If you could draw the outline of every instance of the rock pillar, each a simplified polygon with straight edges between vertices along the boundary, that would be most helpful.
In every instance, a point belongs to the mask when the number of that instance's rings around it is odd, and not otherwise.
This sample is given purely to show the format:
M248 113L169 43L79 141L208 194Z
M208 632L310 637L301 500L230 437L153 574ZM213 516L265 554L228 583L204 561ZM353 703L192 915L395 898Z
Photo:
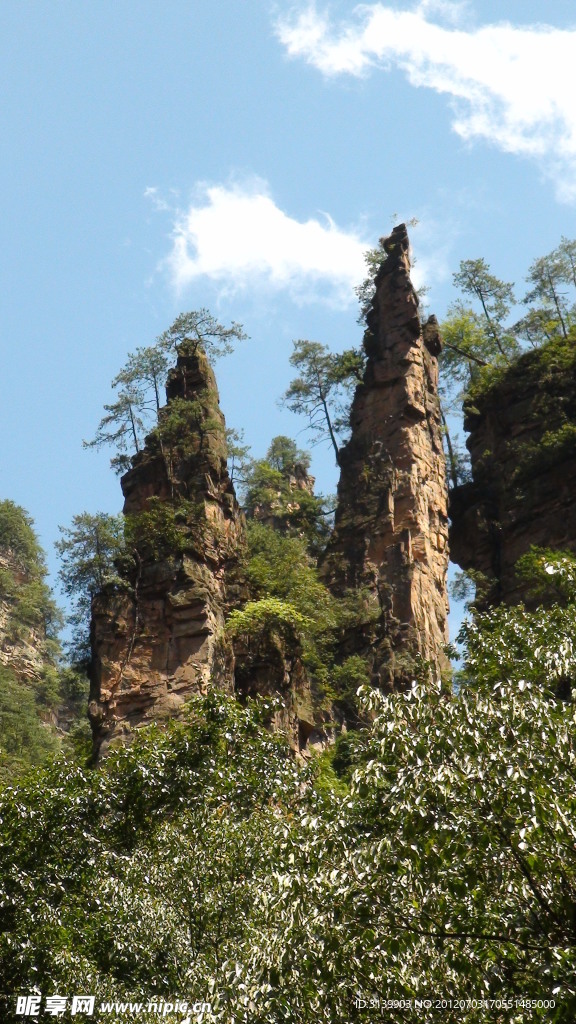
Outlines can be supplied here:
M429 663L435 676L446 668L447 618L446 580L448 561L447 490L438 394L438 361L441 343L434 316L422 327L418 313L418 298L410 279L409 243L405 225L399 225L385 243L386 256L375 279L375 292L364 339L367 362L363 384L358 385L351 412L351 439L342 451L335 528L324 562L324 577L337 594L360 589L365 596L370 621L347 639L346 653L363 653L371 666L373 684L386 689L408 686L421 659Z
M243 521L227 471L224 422L213 372L201 349L180 356L167 384L167 404L160 412L159 424L121 481L125 499L126 535L126 586L115 584L94 599L92 614L92 658L90 711L96 756L100 756L112 743L125 742L135 727L177 715L184 700L213 686L233 691L233 652L223 632L225 612L233 598L235 573L244 534Z

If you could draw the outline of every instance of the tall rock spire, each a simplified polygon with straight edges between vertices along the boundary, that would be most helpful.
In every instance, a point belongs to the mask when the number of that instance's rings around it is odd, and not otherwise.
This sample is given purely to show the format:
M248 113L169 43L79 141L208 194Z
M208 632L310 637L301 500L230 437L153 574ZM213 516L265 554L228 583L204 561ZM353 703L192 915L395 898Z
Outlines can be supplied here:
M361 588L375 609L371 623L348 639L346 653L363 653L371 664L373 684L386 689L408 686L419 657L430 663L435 676L446 667L447 617L446 580L448 561L447 491L438 394L438 364L441 342L434 316L422 327L418 313L418 298L410 279L409 241L405 225L398 225L384 243L386 256L375 279L375 292L364 338L367 364L363 383L358 386L351 411L352 436L342 452L335 527L324 561L324 578L337 594Z
M121 481L125 500L128 568L126 588L112 587L95 597L92 610L92 669L90 711L96 756L104 753L110 744L125 741L134 727L176 715L184 700L213 686L233 692L233 653L223 627L244 535L244 524L227 471L224 419L219 407L215 378L204 352L199 349L180 356L167 381L167 404L160 412L159 424Z

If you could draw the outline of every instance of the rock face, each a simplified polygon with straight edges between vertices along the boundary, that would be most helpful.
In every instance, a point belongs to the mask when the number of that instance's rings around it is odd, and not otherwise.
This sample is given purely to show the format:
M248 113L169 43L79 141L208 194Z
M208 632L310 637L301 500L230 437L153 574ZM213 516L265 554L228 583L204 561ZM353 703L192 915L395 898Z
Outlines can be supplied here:
M160 411L159 422L123 479L127 563L118 566L120 580L96 597L92 609L92 668L90 709L96 757L104 754L111 744L126 741L135 727L177 715L186 699L213 686L236 694L240 700L259 694L281 696L283 703L273 725L287 734L295 750L326 738L326 694L316 694L307 675L296 631L223 629L232 608L247 609L252 597L241 573L245 525L227 472L224 427L213 373L202 351L181 351L167 384L167 405ZM322 565L325 581L337 596L355 592L350 599L369 608L365 626L351 629L342 642L342 657L360 653L369 664L373 684L385 689L408 686L423 658L437 676L447 664L443 649L446 642L447 499L437 386L437 359L441 345L435 318L420 326L417 297L410 280L409 245L405 227L400 225L386 242L387 255L378 274L364 342L368 359L364 381L357 389L351 414L352 436L342 455L335 530ZM309 516L317 514L312 483L304 465L293 463L277 490L251 510L254 518L275 531L305 535Z
M324 743L326 737L323 727L326 717L315 705L307 672L302 661L302 652L299 646L276 637L270 637L258 643L248 646L239 641L234 643L235 665L235 693L240 700L262 696L280 698L280 704L274 713L270 726L286 737L293 751L302 752L310 743Z
M351 411L351 439L341 453L341 467L335 528L324 562L324 576L337 595L361 587L377 610L375 622L349 639L348 653L363 653L372 665L372 682L383 689L402 688L412 680L417 655L429 662L436 675L448 665L443 649L447 641L447 612L446 579L448 560L447 492L438 397L438 354L442 348L435 317L422 327L418 314L418 299L410 279L409 243L405 225L399 225L385 243L387 255L375 279L376 289L364 339L367 365L363 383L358 386Z
M90 711L96 756L104 754L110 744L125 741L134 727L177 715L182 703L195 693L205 692L209 684L233 691L233 651L223 631L225 612L236 600L235 581L244 538L244 524L227 471L224 423L213 372L201 349L180 357L167 382L167 406L160 411L159 426L147 440L145 448L133 459L133 466L122 479L129 551L134 562L128 573L130 587L102 592L92 604L92 669Z
M486 577L487 589L478 606L484 607L502 602L513 603L526 598L522 582L515 574L515 563L532 545L576 552L576 508L573 498L573 483L576 472L576 355L573 341L558 341L523 356L506 372L499 375L490 386L472 393L465 405L465 426L472 467L472 481L452 490L450 505L451 526L450 539L453 560L464 569L472 569Z

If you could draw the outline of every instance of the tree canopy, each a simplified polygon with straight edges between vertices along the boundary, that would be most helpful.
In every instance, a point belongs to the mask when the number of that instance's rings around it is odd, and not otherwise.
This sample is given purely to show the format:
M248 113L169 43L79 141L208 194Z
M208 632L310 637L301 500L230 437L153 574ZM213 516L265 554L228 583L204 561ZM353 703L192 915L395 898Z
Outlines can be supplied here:
M283 397L283 403L294 412L305 415L313 444L328 442L332 447L336 462L339 463L341 445L348 435L350 402L356 385L362 380L364 368L364 354L358 349L350 349L340 353L331 352L328 347L319 343L301 339L294 342L294 350L289 361L300 373L292 382Z
M495 687L469 688L455 699L435 689L414 687L409 694L386 696L371 690L362 695L373 724L355 740L340 779L325 759L300 767L262 726L270 707L241 709L233 699L216 694L194 701L188 722L172 723L165 732L142 730L131 749L113 754L97 773L63 762L3 795L0 807L0 872L4 921L0 977L5 992L86 987L101 1000L133 999L135 993L208 1000L215 1020L310 1023L358 1018L371 1022L382 1007L384 1020L433 1021L432 1007L415 1003L436 996L453 1002L447 1019L470 1022L570 1021L576 1008L573 914L576 886L574 705L549 700L537 689L504 682ZM34 812L36 843L29 843L29 813ZM128 1010L118 1012L118 1022L131 1020Z
M441 359L441 366L446 385L455 390L457 395L479 379L483 369L509 365L528 347L538 347L555 338L567 338L576 323L576 242L563 237L558 247L546 255L533 261L528 270L526 281L530 287L520 302L529 308L523 316L510 322L510 315L519 305L513 285L495 276L485 259L463 260L453 278L454 284L465 297L452 304L442 324L442 332L445 344Z
M70 527L60 527L61 538L55 545L61 561L59 578L63 591L71 601L71 610L67 619L72 629L72 636L69 647L74 661L85 661L89 655L89 630L92 599L106 586L116 584L125 586L125 580L121 578L117 562L125 551L124 528L124 517L120 515L113 516L106 513L84 513L74 516Z

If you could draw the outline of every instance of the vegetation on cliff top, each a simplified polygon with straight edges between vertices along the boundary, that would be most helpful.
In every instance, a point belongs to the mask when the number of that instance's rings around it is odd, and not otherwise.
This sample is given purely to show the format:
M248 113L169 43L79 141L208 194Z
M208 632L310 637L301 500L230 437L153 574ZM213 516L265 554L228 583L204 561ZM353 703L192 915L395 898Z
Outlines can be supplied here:
M574 364L574 342L576 335L576 242L563 238L558 247L548 254L535 260L530 266L527 277L529 289L521 301L528 311L517 320L509 318L518 305L513 285L494 276L484 259L462 261L453 282L464 296L451 306L441 326L444 348L440 358L442 399L446 410L455 412L464 400L464 411L469 414L489 401L496 388L522 389L531 381L535 390L561 369L570 370ZM465 480L468 473L467 460L459 443L449 438L448 461L451 479L456 484Z

